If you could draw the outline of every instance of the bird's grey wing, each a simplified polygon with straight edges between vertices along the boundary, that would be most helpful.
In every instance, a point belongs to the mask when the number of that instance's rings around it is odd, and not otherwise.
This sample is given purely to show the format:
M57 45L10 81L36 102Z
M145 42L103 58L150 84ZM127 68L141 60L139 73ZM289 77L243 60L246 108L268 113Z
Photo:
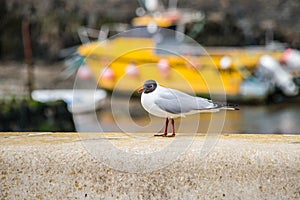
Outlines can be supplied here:
M194 110L202 110L209 109L213 108L214 105L210 100L202 98L196 97L191 96L185 93L172 89L168 89L166 88L159 96L159 98L154 103L162 109L166 111L174 114L187 113Z

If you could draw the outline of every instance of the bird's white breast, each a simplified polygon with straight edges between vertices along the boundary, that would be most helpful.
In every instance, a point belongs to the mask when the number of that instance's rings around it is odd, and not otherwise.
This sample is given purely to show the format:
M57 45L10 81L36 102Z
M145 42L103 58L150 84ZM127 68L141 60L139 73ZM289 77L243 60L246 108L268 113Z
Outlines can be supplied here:
M141 103L144 109L151 114L158 117L167 118L175 118L181 116L175 114L169 113L163 110L158 106L155 103L155 101L159 98L159 92L162 92L158 90L162 89L158 86L153 92L149 93L143 93L141 96Z

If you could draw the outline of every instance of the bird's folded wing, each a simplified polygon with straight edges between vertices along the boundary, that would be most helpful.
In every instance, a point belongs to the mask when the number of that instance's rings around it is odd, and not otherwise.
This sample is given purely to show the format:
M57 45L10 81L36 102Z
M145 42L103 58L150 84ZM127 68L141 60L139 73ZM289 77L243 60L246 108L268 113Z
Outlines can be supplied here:
M187 113L194 110L205 110L214 108L214 104L209 100L204 98L194 97L179 91L171 89L167 89L162 93L160 94L158 99L156 101L155 99L155 104L163 110L170 113L177 114L183 113Z

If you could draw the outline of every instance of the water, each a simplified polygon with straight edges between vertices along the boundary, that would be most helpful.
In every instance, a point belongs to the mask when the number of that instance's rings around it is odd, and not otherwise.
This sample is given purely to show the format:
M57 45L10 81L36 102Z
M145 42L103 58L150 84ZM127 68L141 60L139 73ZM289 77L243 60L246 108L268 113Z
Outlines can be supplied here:
M268 105L239 105L240 111L224 111L212 114L197 114L188 116L185 118L175 120L175 125L177 132L188 133L193 133L197 132L202 133L213 132L232 133L275 134L300 134L300 105L297 100L293 102ZM83 131L128 132L132 133L139 132L147 132L152 133L162 131L164 126L165 119L150 116L141 106L139 99L131 99L129 102L125 99L120 98L120 99L114 101L112 107L109 99L102 109L95 114L86 114L73 116L77 119L75 122L77 125L78 131Z
M248 107L250 106L241 107L241 118L238 122L239 128L242 132L249 133L274 133L291 134L300 133L300 104L278 104L280 105L258 106L254 107L254 106ZM230 130L234 129L234 127L230 127Z

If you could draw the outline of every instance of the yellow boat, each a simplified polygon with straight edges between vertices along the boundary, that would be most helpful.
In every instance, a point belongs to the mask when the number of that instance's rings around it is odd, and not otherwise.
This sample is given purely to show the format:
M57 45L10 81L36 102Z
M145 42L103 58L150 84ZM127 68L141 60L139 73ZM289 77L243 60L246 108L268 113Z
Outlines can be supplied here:
M270 55L276 60L281 60L283 50L271 50L264 48L247 47L243 48L205 48L183 34L172 29L176 29L178 24L185 24L181 20L190 21L197 21L201 16L194 12L174 9L164 12L158 16L154 14L149 14L134 18L132 23L133 28L114 37L101 41L96 41L87 43L80 46L77 51L80 56L84 58L85 63L90 67L100 87L111 91L131 94L139 88L145 80L154 79L163 85L191 93L208 96L216 98L225 96L229 99L243 100L244 99L251 99L264 100L275 90L263 82L256 80L254 74L257 69L259 60L263 55ZM187 20L187 12L191 20Z

